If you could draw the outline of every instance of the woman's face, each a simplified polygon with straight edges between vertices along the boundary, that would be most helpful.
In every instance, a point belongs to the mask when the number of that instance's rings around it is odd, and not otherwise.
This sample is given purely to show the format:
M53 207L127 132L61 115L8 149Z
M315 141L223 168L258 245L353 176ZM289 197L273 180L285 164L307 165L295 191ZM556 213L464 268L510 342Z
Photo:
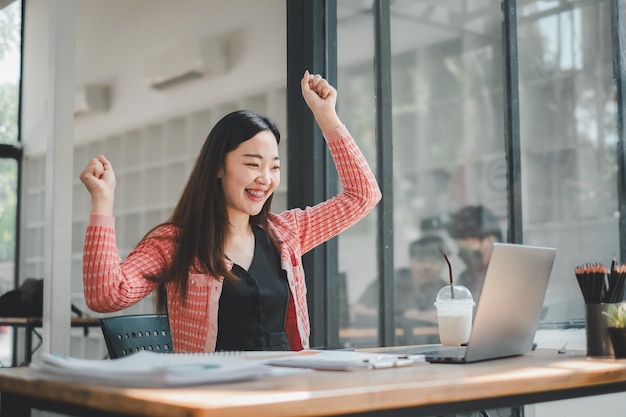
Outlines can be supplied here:
M240 144L237 148L226 155L224 165L218 174L221 179L229 217L244 214L251 216L258 215L266 201L279 185L280 181L280 162L278 152L278 145L275 137L271 131L263 131L258 133L250 139Z

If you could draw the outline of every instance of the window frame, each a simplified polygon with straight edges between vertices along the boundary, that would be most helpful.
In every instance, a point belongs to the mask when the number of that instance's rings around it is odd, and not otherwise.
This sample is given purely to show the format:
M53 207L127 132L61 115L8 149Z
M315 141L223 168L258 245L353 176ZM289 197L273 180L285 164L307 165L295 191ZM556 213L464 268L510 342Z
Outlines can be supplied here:
M376 129L377 175L384 199L378 207L377 244L378 271L382 278L380 300L384 308L379 312L379 341L381 346L393 344L393 251L393 227L387 227L393 221L392 164L390 153L391 141L383 141L382 137L391 137L390 65L389 6L387 1L374 0L375 68L375 90L379 93L376 102ZM311 68L326 75L332 83L336 78L337 69L336 46L336 1L305 0L301 2L287 2L287 85L297 85L295 78L299 76L302 68ZM517 27L517 0L501 0L502 17L504 90L505 115L503 136L507 162L507 242L523 244L522 198L521 179L520 115L518 86ZM299 92L290 89L287 97L288 119L288 133L297 132L298 140L289 143L289 178L298 183L288 186L288 206L301 206L319 201L332 195L329 185L333 180L328 165L328 153L319 149L307 149L310 143L320 144L319 133L314 127L313 118L303 104ZM304 256L304 263L308 284L313 347L317 344L339 347L337 340L338 324L332 307L338 302L336 293L327 289L336 287L337 267L337 244L331 242ZM625 64L623 55L617 52L624 49L626 33L625 14L625 0L611 0L614 68L618 109L618 184L620 257L626 260L626 154L624 150L624 125L623 118L626 102L624 94ZM324 166L314 166L313 161L321 157ZM302 51L312 51L307 57Z
M21 132L22 108L21 104L22 100L23 80L24 29L25 1L22 0L20 11L20 44L19 48L20 60L20 65L18 87L18 94L17 129L17 140L15 144L0 144L0 159L12 159L16 161L17 165L17 179L16 190L17 198L16 203L15 242L14 275L13 279L15 288L19 285L20 249L20 233L22 197L21 192L22 173L23 151ZM13 3L13 0L4 5L6 7Z

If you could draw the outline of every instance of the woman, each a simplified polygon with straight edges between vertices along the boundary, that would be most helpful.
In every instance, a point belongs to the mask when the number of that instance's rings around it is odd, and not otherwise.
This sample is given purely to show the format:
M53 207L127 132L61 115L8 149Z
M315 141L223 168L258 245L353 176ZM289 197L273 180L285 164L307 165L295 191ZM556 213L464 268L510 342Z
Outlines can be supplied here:
M222 350L300 350L309 347L310 328L307 309L305 279L301 261L302 254L335 236L364 217L380 200L381 195L374 176L358 147L336 114L337 92L324 78L306 71L301 81L302 94L323 133L337 167L344 192L311 208L288 210L280 214L270 213L272 195L280 183L279 132L270 120L253 112L241 111L228 114L213 128L201 150L178 203L168 221L150 231L121 264L116 249L113 210L115 178L111 163L103 156L92 159L79 176L91 195L92 209L86 234L83 258L84 293L88 307L97 312L110 312L125 309L157 290L157 310L168 312L175 351L196 352Z

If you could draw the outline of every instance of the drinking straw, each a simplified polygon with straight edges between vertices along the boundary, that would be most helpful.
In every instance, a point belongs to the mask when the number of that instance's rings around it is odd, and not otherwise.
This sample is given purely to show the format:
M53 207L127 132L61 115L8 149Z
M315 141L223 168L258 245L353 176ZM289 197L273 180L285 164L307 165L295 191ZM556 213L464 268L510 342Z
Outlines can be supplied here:
M452 268L449 259L441 246L439 246L439 250L440 252L444 257L448 265L449 271L449 277L451 293L451 298L453 299L456 297L454 296L453 279Z

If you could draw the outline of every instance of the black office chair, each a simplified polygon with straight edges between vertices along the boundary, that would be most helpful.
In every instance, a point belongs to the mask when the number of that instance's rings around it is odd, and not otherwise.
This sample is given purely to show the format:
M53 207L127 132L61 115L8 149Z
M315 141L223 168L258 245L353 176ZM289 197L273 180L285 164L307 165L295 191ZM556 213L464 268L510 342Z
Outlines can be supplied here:
M158 352L172 352L172 341L169 323L167 315L163 314L146 314L144 315L131 315L103 318L99 319L100 324L104 337L108 352L109 358L113 359L120 358L141 350L148 350Z

